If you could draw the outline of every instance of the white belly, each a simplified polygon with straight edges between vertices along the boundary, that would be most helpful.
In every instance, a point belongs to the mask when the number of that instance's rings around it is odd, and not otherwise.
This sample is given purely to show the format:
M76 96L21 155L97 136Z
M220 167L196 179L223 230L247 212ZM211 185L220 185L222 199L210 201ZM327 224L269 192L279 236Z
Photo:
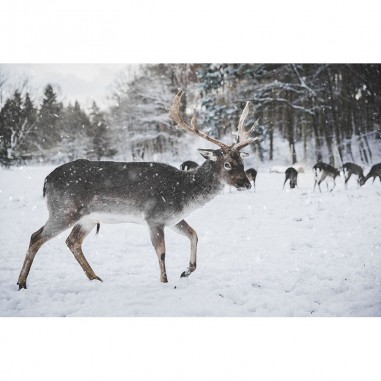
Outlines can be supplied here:
M145 224L145 219L143 214L140 216L129 214L120 214L100 213L93 213L86 216L80 221L84 223L90 222L88 223L104 223L108 224L129 223Z

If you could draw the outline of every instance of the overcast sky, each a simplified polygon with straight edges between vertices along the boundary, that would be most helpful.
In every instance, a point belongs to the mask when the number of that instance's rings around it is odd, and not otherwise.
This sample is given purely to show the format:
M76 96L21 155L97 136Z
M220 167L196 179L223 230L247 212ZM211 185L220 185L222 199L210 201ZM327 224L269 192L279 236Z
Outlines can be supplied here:
M32 93L37 92L36 96L42 97L43 88L49 83L60 89L59 94L59 100L66 104L70 101L78 100L83 107L89 107L94 99L100 107L106 107L109 103L107 100L107 96L110 92L108 88L113 81L116 75L122 71L127 66L124 64L0 64L0 70L4 72L9 78L9 82L11 86L26 77L29 79L30 88Z

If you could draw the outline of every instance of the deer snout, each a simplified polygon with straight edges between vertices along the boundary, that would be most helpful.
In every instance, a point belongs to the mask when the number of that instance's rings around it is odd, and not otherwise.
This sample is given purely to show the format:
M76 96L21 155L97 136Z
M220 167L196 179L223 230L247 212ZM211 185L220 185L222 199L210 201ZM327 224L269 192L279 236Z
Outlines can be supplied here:
M249 190L252 186L248 178L246 178L237 182L236 187L238 190L242 190L246 189Z

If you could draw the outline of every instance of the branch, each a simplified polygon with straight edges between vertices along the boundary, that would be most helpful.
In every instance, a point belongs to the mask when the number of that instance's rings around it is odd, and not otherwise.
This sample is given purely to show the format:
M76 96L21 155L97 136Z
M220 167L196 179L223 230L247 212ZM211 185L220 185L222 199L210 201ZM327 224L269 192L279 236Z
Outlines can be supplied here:
M276 97L278 98L264 97L254 97L251 101L256 101L260 103L267 103L276 102L285 103L291 107L296 110L305 112L311 115L314 115L314 109L316 108L305 108L301 106L295 105L288 100L289 99L282 98Z
M300 82L302 87L306 89L314 96L316 96L316 92L309 87L308 87L302 77L301 77L295 64L292 64L292 66Z

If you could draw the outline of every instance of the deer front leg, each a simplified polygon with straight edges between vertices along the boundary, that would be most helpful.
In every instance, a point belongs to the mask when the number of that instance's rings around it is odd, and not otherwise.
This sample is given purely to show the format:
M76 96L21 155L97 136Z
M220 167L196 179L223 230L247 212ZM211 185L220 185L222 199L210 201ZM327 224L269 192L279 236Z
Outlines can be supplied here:
M282 190L284 190L285 185L288 179L287 176L284 182ZM315 184L314 189L315 191L316 182L315 180Z
M179 223L172 227L173 230L189 238L191 243L191 250L190 261L188 269L181 274L181 277L186 277L190 275L196 268L197 249L198 237L196 231L190 226L188 224L185 220L183 220L179 222Z
M345 188L348 189L348 185L347 184L352 174L350 173L345 179Z
M168 282L165 265L165 246L164 227L155 225L149 225L150 233L150 237L158 258L160 269L160 281L164 283Z

